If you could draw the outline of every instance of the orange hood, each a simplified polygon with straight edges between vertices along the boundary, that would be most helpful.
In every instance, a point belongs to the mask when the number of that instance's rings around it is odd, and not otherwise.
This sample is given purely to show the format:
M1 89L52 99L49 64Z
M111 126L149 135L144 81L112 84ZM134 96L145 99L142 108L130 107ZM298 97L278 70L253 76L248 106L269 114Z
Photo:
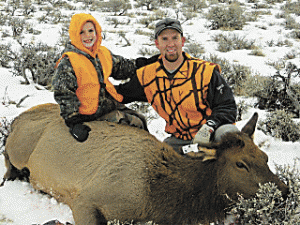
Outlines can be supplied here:
M101 45L102 39L101 33L102 31L100 24L97 21L92 15L83 13L79 13L72 16L69 28L69 35L71 42L72 46L73 45L80 50L85 52L95 58L96 55L100 45ZM93 51L88 50L82 43L81 40L80 32L81 32L83 25L87 22L91 22L94 24L96 31L97 41L94 45L93 47Z

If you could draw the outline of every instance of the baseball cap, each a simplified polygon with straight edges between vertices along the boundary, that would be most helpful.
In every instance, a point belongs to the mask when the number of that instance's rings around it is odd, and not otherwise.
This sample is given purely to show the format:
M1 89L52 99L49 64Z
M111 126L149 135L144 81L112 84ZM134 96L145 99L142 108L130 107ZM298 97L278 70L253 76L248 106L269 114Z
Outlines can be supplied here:
M173 29L177 30L180 34L183 34L183 31L181 26L180 21L176 20L177 19L165 18L157 23L155 29L155 40L161 32L166 29Z

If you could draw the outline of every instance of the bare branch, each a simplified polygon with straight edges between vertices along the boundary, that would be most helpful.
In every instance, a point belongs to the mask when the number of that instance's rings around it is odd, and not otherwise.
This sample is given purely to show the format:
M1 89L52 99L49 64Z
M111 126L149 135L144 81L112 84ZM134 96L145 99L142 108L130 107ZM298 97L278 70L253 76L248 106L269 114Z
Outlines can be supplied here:
M26 98L30 97L30 95L27 95L22 98L20 100L16 105L17 108L19 108L21 104Z

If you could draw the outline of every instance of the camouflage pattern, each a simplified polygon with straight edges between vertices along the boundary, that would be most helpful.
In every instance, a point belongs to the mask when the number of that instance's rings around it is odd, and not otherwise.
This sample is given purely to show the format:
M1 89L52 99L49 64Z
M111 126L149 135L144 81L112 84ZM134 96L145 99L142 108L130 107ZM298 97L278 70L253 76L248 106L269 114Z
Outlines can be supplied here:
M53 77L52 84L52 88L54 92L54 97L58 104L60 105L61 115L65 120L79 114L79 110L80 102L76 95L76 91L78 87L77 83L77 79L74 71L68 57L64 57L60 62L57 68ZM112 54L113 67L111 77L117 80L125 80L132 77L136 75L136 69L135 60L131 60ZM119 103L109 95L107 91L100 91L99 98L99 104L97 112L93 116L93 118L98 118L105 114L110 112L118 107ZM84 52L79 50L72 45L68 44L63 52L70 52L70 51L82 54L90 59L92 57ZM103 79L102 68L99 58L97 56L97 66L96 70L102 74L102 77L98 77L100 83Z

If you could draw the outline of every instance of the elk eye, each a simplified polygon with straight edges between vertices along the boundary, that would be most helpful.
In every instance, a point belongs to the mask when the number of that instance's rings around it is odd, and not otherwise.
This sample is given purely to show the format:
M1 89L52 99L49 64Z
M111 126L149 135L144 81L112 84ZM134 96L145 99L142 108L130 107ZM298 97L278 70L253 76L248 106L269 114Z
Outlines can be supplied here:
M243 163L241 162L237 162L236 164L238 168L243 169L247 169L245 170L249 171L248 167Z

